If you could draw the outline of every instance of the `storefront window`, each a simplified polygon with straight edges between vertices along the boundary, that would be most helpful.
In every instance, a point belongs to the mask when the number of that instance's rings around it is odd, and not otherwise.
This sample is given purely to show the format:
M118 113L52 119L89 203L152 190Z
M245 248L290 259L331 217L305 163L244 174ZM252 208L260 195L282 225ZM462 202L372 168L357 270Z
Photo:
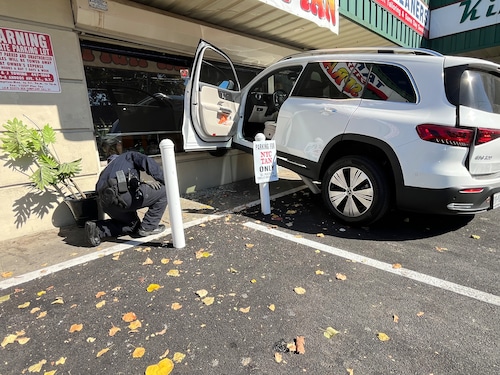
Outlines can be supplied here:
M160 154L159 145L161 140L168 138L174 142L176 152L182 151L182 136L181 132L185 83L182 73L188 68L175 65L86 48L82 48L89 99L97 142L101 159L105 159L100 145L106 137L120 137L125 150L135 150L150 155Z

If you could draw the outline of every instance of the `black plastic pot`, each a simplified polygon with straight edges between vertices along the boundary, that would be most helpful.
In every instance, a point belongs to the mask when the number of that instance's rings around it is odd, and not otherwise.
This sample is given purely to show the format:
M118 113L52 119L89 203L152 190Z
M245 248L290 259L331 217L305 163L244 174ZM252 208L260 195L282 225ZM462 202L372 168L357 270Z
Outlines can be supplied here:
M72 196L66 197L64 201L71 211L76 222L79 227L83 227L86 221L91 220L95 220L102 219L104 215L98 203L97 194L94 190L89 192L85 192L86 198L84 199Z

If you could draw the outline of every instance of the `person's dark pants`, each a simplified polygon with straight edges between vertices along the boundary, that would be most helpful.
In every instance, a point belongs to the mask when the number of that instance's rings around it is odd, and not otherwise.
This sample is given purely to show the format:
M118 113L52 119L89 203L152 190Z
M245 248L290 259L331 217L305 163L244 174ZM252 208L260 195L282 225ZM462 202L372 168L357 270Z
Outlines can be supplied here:
M102 206L103 210L112 219L102 220L98 220L96 223L104 237L115 237L132 234L141 226L146 232L157 228L159 224L167 206L167 201L166 190L164 184L158 191L146 184L142 184L138 187L141 193L133 196L128 192L121 197L127 202L127 207L125 208L116 205ZM149 207L143 218L142 224L137 214L137 210L145 207Z

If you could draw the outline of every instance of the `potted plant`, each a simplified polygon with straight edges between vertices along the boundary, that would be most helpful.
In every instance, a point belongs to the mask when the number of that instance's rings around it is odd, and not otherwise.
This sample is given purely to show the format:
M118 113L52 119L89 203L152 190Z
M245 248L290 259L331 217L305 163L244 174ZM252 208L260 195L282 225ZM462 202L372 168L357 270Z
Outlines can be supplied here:
M83 192L75 182L73 178L81 171L81 159L74 160L69 162L60 162L56 152L51 149L56 141L56 133L48 123L41 128L35 125L35 128L30 128L20 120L15 118L2 125L7 130L3 133L1 148L10 161L10 167L28 176L34 188L42 192L48 192L55 193L64 198L64 202L68 205L78 225L83 226L86 220L98 218L98 206L95 192Z

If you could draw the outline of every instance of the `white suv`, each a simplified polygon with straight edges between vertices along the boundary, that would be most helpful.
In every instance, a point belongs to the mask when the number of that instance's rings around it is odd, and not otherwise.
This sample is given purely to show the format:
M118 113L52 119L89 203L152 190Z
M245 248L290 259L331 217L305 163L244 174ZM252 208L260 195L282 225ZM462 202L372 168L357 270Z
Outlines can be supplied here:
M251 152L255 134L262 133L275 140L279 164L298 173L313 191L322 193L326 206L339 220L356 225L367 225L381 218L391 206L400 209L438 214L472 214L500 207L500 66L488 61L463 57L445 56L430 50L400 48L332 50L311 51L286 58L266 68L241 89L235 69L228 56L207 42L201 40L186 91L183 130L185 150L214 150L233 146Z

